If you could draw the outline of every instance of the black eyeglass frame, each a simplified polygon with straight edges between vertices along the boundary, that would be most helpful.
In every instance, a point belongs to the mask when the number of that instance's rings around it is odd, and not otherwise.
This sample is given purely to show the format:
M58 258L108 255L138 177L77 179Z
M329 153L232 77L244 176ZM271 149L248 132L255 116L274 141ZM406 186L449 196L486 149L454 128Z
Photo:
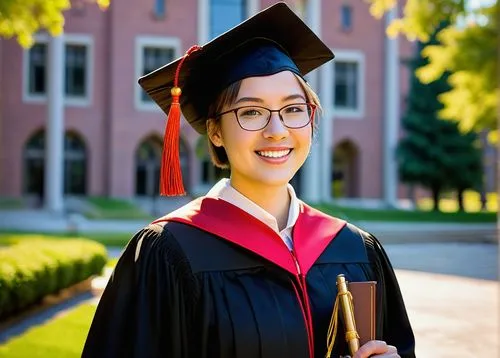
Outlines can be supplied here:
M277 112L281 122L286 128L293 129L298 129L303 128L310 124L314 117L317 107L314 103L306 102L302 103L297 103L289 104L277 110L272 110L268 108L260 106L244 106L235 108L216 114L215 117L216 118L221 116L232 112L235 116L238 123L241 128L246 131L259 131L267 127L271 119L273 112ZM247 129L242 126L239 119L238 115L238 111L245 108L252 108L263 109L269 111L269 116L264 126L258 129ZM286 125L284 121L280 112L287 107L295 106L297 105L306 105L310 107L311 111L309 117L309 121L305 124L299 127L291 127Z

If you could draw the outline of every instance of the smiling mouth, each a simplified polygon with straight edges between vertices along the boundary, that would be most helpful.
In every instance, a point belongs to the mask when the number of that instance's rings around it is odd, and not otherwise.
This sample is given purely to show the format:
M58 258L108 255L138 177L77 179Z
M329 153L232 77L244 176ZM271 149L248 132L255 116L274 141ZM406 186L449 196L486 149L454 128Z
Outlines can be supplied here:
M269 151L256 151L257 154L262 157L269 158L281 158L285 157L291 153L292 149L285 149L287 150Z

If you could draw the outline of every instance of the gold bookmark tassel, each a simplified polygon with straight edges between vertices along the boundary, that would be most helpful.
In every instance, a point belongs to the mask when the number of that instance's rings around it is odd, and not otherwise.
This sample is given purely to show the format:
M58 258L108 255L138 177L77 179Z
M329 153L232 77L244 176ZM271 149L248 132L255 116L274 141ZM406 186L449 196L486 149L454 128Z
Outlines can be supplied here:
M334 345L337 332L338 324L338 310L339 296L337 295L334 306L334 308L330 322L328 331L327 336L327 349L326 358L330 358L333 348Z

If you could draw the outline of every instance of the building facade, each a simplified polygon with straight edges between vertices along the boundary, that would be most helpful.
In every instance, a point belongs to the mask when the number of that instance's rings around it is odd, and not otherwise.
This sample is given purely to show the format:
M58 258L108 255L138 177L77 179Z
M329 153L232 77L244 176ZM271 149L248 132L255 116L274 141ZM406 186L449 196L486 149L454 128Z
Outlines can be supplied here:
M107 11L100 11L96 6L78 2L66 14L65 32L62 38L64 46L64 121L63 184L65 194L120 197L152 196L157 193L162 140L166 117L142 91L137 83L138 78L183 54L192 44L202 44L274 2L270 0L152 0L144 1L114 0ZM384 152L384 143L387 139L386 127L388 86L387 56L396 56L397 67L392 75L400 88L393 95L397 112L402 113L408 86L409 73L402 60L412 57L412 44L400 39L397 46L389 50L384 21L373 19L364 0L297 0L288 2L310 25L334 52L337 58L310 76L310 83L319 91L325 114L320 120L320 134L308 164L293 181L305 196L313 178L322 177L322 190L314 195L324 200L331 196L380 199L384 197L384 182L389 180L384 169L388 164ZM32 49L24 50L13 40L0 40L0 138L0 196L18 197L44 194L48 85L49 37L40 33ZM210 165L205 141L184 120L181 130L181 159L186 189L193 195L204 193L221 174ZM405 194L400 185L397 194Z

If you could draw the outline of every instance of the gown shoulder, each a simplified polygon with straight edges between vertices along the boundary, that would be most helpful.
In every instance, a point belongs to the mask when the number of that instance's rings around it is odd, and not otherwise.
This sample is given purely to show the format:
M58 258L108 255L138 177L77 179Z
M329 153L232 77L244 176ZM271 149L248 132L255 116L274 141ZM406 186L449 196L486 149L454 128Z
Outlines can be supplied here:
M164 356L187 357L189 350L188 337L191 329L192 315L191 308L198 296L198 286L187 259L175 238L161 225L153 224L139 231L130 241L123 252L99 302L82 353L82 357L157 357Z

